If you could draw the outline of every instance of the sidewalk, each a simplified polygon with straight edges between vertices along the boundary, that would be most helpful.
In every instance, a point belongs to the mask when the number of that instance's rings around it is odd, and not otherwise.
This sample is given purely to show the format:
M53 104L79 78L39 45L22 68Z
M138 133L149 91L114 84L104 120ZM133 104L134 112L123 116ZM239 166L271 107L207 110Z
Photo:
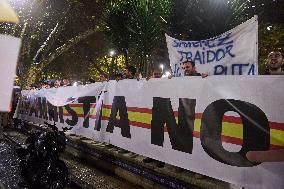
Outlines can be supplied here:
M69 167L71 180L81 187L86 188L147 188L152 189L175 188L187 188L191 189L196 188L213 189L238 189L242 188L231 184L208 177L197 174L187 170L181 169L171 165L166 164L164 168L158 168L155 163L143 163L144 156L132 153L114 146L104 143L88 139L84 137L71 135L73 136L67 136L68 142L65 152L62 158ZM6 136L19 144L23 142L27 136L15 131L5 132ZM29 127L35 130L45 130L42 127L29 123Z
M18 189L22 188L18 186L18 183L23 181L22 180L18 167L19 163L13 147L11 146L9 142L4 139L1 139L0 142L0 189L13 189L18 188Z
M78 162L74 157L65 155L62 158L63 160L66 164L69 170L69 172L70 180L78 186L78 187L86 189L95 189L93 188L100 189L138 189L142 187L136 186L126 181L122 180L118 178L114 175L108 175L101 171L93 167L87 165L81 162ZM16 146L13 147L15 147L25 143L24 142L27 137L27 135L14 131L7 131L9 132L4 132L4 136L12 143ZM5 181L7 180L6 176L3 180ZM73 189L75 187L69 187ZM0 184L0 189L2 189L1 186ZM16 187L10 187L13 188L18 188ZM15 170L10 170L13 171Z

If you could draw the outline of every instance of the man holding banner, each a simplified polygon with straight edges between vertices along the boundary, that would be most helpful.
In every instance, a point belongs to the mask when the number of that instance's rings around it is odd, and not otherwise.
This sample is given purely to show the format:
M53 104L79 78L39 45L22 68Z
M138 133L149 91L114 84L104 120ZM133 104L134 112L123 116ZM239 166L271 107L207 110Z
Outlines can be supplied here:
M188 60L184 62L183 63L183 67L184 71L183 75L186 76L202 76L202 78L204 78L208 76L208 74L207 73L203 73L201 74L196 71L196 69L195 62ZM173 77L171 76L167 77L170 79Z
M201 74L196 71L196 69L195 62L191 61L186 61L183 63L184 67L184 76L202 76L202 78L204 78L208 76L208 74L207 73L203 73Z

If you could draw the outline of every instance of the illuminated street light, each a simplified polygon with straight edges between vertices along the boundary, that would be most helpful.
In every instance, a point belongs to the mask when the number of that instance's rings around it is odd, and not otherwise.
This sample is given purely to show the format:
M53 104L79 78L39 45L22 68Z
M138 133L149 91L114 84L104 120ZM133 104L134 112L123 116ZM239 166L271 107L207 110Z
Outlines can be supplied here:
M168 77L172 74L168 71L167 70L163 76L162 74L163 79L164 77Z
M115 55L115 51L114 50L110 50L109 54L110 56L114 56Z
M74 86L78 86L78 82L74 82L73 85Z
M160 66L161 70L162 68L162 72L163 74L164 65L162 63Z

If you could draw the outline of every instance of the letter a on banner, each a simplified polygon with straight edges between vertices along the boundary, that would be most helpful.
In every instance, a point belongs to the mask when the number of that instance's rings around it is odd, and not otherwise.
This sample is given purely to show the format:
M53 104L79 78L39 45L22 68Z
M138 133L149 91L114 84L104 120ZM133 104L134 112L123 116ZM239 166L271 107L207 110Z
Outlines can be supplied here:
M112 133L114 129L114 126L118 127L121 129L121 133L123 137L131 138L130 128L127 110L127 108L124 96L115 96L113 101L110 118L109 119L109 123L108 123L106 131ZM116 118L116 116L119 111L119 119Z

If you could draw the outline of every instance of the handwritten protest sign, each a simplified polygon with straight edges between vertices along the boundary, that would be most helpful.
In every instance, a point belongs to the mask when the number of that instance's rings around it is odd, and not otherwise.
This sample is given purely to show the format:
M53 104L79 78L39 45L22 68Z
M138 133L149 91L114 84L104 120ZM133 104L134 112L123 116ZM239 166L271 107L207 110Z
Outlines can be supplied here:
M258 73L257 61L258 53L257 47L258 35L258 26L257 15L251 19L231 30L218 36L208 39L197 41L182 41L171 37L166 34L166 38L170 61L170 63L174 76L178 77L183 75L183 61L190 60L195 62L198 72L207 73L210 75L257 75Z

